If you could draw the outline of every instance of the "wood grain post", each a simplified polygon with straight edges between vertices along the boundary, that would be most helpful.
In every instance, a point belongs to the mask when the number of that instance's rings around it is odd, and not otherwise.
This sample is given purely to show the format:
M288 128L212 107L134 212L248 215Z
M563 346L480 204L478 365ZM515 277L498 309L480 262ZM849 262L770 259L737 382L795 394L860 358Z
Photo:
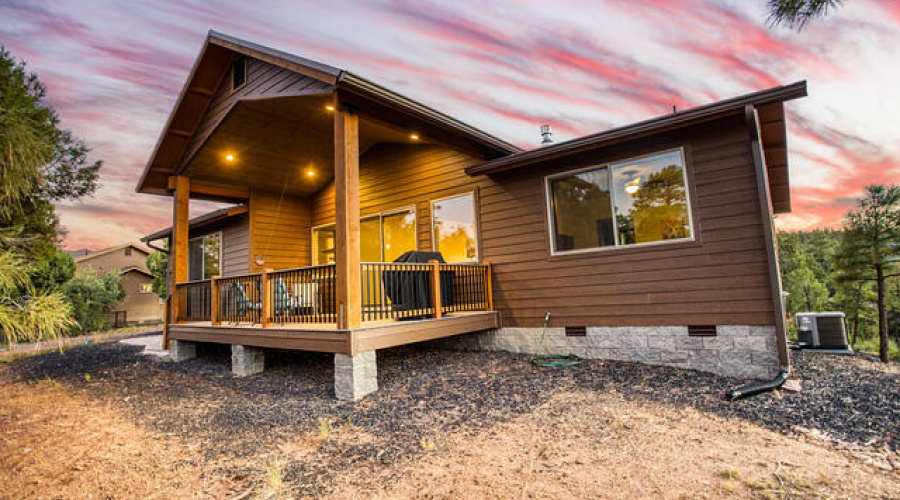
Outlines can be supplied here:
M493 296L492 275L492 264L487 259L484 263L484 274L485 272L484 280L486 307L489 312L494 310Z
M270 269L264 269L261 274L260 281L261 301L260 320L263 328L270 326L271 320L271 316L272 296L270 284L270 273L274 270Z
M189 229L190 178L183 176L175 176L169 179L173 190L173 220L170 255L170 262L172 266L171 278L172 282L170 297L174 297L171 301L171 313L170 322L177 323L182 302L177 293L177 284L188 281L188 251ZM168 348L168 329L165 329L165 334L163 340L163 348Z
M212 325L221 325L220 316L220 308L219 289L218 284L219 276L213 276L210 280L210 321Z
M433 317L439 318L443 317L442 304L440 269L440 263L436 260L429 260L429 264L431 265L431 286L434 310Z
M359 175L359 151L358 130L359 118L353 111L343 106L339 106L334 115L334 174L336 223L335 234L336 276L336 300L339 329L349 329L358 328L361 323L360 228Z

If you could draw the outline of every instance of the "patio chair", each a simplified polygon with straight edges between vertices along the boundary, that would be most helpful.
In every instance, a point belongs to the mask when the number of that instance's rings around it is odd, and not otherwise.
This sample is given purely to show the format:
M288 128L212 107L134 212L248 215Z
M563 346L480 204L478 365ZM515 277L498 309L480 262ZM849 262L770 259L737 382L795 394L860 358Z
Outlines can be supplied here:
M292 298L293 306L297 309L311 309L312 316L318 315L319 311L319 283L312 282L294 283L292 289Z
M252 301L248 296L243 285L239 283L233 283L231 287L234 302L238 316L246 317L250 312L261 312L261 303Z

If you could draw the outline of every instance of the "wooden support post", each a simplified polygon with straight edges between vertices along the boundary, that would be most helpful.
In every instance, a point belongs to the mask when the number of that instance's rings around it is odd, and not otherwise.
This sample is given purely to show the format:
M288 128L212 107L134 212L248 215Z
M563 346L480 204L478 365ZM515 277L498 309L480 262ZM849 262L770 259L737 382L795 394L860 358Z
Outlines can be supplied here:
M488 311L494 311L493 297L492 274L492 264L488 261L484 261L484 274L485 272L484 281L486 306Z
M262 327L266 327L270 326L271 320L272 298L270 283L270 273L274 270L270 269L264 269L261 274L261 280L260 284L261 290L261 308L260 315Z
M178 321L179 311L183 306L176 292L176 284L188 281L188 256L189 220L190 178L182 176L176 176L169 179L173 189L173 221L170 252L171 278L171 284L169 296L174 298L171 302L171 313L170 322L174 323ZM168 349L168 336L164 334L163 347ZM164 329L167 334L168 329Z
M336 294L338 322L338 328L343 329L359 328L361 320L360 230L358 117L355 113L343 106L339 106L334 115L334 172L336 223L335 236L336 264Z
M443 317L442 304L440 269L440 263L436 260L429 260L429 264L431 265L431 286L434 310L433 317L439 318Z
M210 321L212 325L221 325L220 316L220 303L218 281L220 277L218 276L213 276L210 280Z

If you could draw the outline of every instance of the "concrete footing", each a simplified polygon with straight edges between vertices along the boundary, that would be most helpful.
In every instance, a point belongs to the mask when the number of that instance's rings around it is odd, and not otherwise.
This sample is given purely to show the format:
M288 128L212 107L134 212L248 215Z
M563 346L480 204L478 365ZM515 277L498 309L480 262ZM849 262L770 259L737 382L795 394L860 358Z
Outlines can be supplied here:
M369 351L352 356L341 354L335 354L334 360L335 366L335 378L334 383L335 395L339 400L348 401L356 401L378 389L376 356L375 351Z
M190 359L196 358L197 355L196 350L197 346L195 342L185 341L172 339L174 340L170 340L169 355L174 362L181 362Z
M240 377L252 375L260 373L264 370L264 350L261 348L235 344L231 346L232 354L232 371L234 376Z

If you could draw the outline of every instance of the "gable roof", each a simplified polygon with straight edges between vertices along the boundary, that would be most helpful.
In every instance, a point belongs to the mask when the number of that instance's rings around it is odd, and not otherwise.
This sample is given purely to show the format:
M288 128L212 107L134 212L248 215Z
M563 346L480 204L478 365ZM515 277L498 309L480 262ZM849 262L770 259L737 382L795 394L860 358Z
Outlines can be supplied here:
M119 269L120 274L125 274L131 272L136 272L147 276L152 278L153 274L147 269L137 266L131 265L133 266L126 266Z
M108 248L76 257L74 259L76 263L79 263L91 260L98 257L130 247L147 255L151 253L149 250L141 246L130 243Z
M388 109L439 130L482 149L488 158L521 151L518 147L411 99L345 70L210 30L207 37L136 187L137 192L167 194L167 177L173 174L185 151L187 144L197 131L197 117L203 115L226 73L234 56L240 54L310 77L333 86L335 90L355 97L379 109Z

